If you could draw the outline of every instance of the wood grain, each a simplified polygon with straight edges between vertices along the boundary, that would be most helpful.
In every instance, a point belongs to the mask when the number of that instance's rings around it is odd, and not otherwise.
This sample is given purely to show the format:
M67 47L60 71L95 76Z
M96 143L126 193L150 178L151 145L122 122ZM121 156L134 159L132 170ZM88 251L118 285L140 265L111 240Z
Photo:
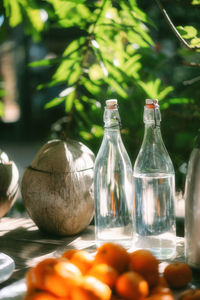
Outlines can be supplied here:
M81 235L77 235L66 237L59 237L51 235L46 234L41 232L31 219L21 218L17 219L5 217L1 219L0 224L0 251L10 256L14 260L15 264L15 270L12 276L5 282L0 285L0 289L5 286L11 283L24 277L26 272L29 267L34 265L41 260L48 257L58 256L66 250L70 248L87 249L93 252L95 248L94 237L94 230L93 226L89 226Z

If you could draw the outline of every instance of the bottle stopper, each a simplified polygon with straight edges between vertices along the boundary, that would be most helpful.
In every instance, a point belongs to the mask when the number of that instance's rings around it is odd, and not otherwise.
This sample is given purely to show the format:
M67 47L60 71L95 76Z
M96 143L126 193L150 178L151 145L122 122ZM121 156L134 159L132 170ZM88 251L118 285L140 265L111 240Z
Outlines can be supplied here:
M146 99L145 104L146 102L146 107L150 109L155 109L153 108L159 107L158 100L156 99Z
M116 109L118 105L118 103L117 99L108 99L110 100L106 100L106 108L111 109Z

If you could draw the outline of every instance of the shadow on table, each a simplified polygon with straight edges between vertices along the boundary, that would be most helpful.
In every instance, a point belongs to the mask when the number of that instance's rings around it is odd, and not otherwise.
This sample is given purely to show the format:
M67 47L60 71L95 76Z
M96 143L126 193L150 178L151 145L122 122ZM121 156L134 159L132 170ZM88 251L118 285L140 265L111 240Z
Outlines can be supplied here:
M5 230L0 230L0 251L10 256L14 260L16 268L13 274L9 280L1 284L0 285L0 289L4 286L17 280L23 278L28 268L34 265L38 262L45 258L49 257L60 256L63 252L69 248L73 248L82 249L87 247L87 245L92 246L92 241L90 244L88 240L93 239L93 228L87 228L82 234L71 236L64 237L60 237L48 234L41 232L38 228L33 222L28 219L21 225L17 223L12 230L8 231L11 226L12 229L12 218L10 222L5 226Z

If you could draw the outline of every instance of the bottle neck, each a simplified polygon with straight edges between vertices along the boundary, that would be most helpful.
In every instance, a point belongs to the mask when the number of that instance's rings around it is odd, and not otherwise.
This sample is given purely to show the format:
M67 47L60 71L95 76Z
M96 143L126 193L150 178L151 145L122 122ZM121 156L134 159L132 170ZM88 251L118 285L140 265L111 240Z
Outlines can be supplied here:
M161 126L155 126L155 124L145 124L145 130L144 135L143 144L148 142L149 143L153 145L155 145L159 143L163 143L162 138L160 127Z
M153 106L147 105L144 107L144 111L143 120L145 124L145 126L148 125L154 125L154 127L160 127L161 117L159 106Z
M119 113L117 108L112 109L105 107L104 114L104 128L106 133L111 132L120 132L121 122Z
M137 157L134 167L134 175L147 174L161 174L174 174L174 168L168 153L163 142L160 129L161 116L159 108L157 101L149 100L151 101L146 101L146 103L144 111L144 115L145 131L142 146Z
M143 142L143 145L147 143L147 142L153 145L156 145L160 143L163 144L161 132L160 130L161 116L159 107L151 107L145 106L144 109L144 118L143 118L145 126L145 130Z

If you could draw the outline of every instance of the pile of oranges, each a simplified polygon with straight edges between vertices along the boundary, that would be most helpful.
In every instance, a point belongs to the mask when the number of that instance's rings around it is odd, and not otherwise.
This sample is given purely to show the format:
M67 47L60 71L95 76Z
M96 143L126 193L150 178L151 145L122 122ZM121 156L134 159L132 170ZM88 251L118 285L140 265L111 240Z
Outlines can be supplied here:
M24 300L102 300L174 300L171 288L181 288L188 285L192 278L192 272L186 263L172 263L167 266L162 274L159 273L159 261L147 250L137 250L129 254L125 248L117 244L111 243L106 243L97 249L95 256L84 250L79 250L71 249L63 253L61 257L44 259L35 266L29 269L26 275L27 292L25 296Z

